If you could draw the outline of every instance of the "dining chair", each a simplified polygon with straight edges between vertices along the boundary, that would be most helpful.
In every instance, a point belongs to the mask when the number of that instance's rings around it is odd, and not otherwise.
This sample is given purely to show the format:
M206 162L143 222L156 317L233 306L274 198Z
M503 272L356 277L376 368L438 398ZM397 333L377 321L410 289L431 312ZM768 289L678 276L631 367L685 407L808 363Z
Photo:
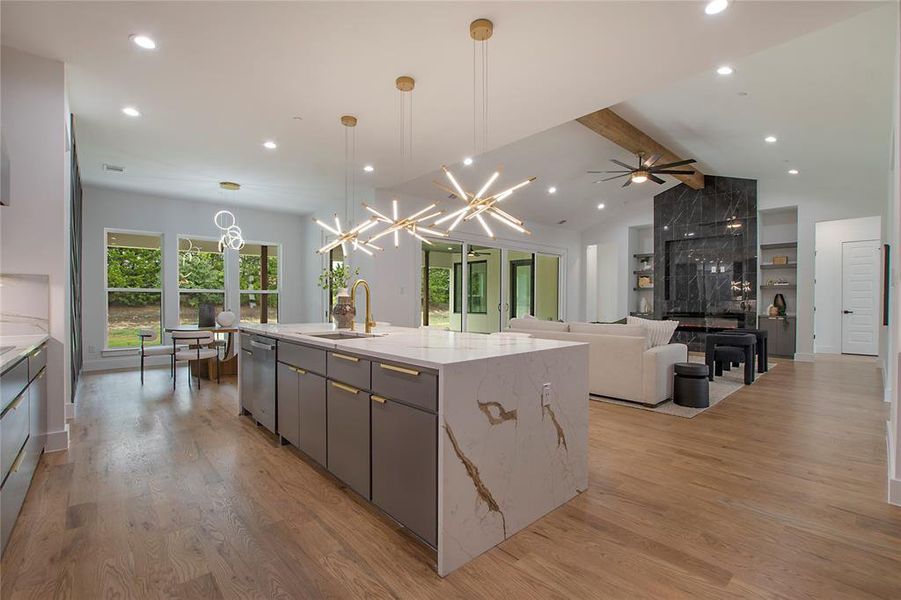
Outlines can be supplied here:
M188 344L188 348L175 351L173 356L175 362L186 362L188 366L189 386L190 388L190 366L191 362L211 359L215 358L217 365L217 383L219 383L221 368L218 349L209 347L215 343L214 335L207 331L173 331L171 335L173 340L173 349L175 349L178 341ZM173 367L173 389L175 389L177 381L177 368ZM200 375L198 370L197 378L198 388L200 390Z
M140 372L141 384L144 385L144 378L145 358L152 356L170 356L170 377L174 377L175 364L175 360L174 356L177 349L182 349L186 346L170 347L166 345L146 346L145 342L147 342L157 337L157 333L153 330L147 329L141 329L138 334L140 339Z

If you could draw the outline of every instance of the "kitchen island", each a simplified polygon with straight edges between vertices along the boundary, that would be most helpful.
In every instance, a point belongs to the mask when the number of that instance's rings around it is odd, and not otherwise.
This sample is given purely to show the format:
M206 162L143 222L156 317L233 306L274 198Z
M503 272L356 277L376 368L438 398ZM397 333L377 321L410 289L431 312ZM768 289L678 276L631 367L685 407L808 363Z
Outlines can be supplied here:
M239 360L239 397L242 412L292 444L437 551L437 571L442 577L501 542L587 489L588 345L575 342L394 327L376 327L372 334L334 330L331 324L242 324Z

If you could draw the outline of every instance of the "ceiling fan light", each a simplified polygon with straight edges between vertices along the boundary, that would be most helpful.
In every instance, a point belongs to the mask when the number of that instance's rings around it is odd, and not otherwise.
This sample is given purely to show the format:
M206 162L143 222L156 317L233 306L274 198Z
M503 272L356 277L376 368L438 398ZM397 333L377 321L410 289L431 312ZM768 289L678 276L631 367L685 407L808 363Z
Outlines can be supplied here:
M645 183L648 179L648 173L644 171L635 171L631 176L631 181L634 183Z

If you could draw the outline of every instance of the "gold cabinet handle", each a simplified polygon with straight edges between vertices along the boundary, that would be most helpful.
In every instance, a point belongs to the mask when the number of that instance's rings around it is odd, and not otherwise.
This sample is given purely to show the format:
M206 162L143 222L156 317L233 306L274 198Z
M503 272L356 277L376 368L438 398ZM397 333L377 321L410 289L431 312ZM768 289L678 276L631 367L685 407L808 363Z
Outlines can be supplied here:
M353 362L359 362L359 358L343 354L333 352L332 355L334 357Z
M12 403L8 406L7 411L12 411L16 410L21 403L25 396L27 388L14 399Z
M18 470L27 453L27 451L23 448L11 468L11 473L16 473Z
M254 355L253 354L253 352L249 350L245 349L242 349L243 352L250 356Z
M414 376L420 376L420 371L388 364L380 363L379 366L384 369L406 374Z
M46 368L43 368L39 374L36 379L40 379L44 377L46 374Z
M292 371L301 375L303 375L307 373L307 371L303 369L296 367L288 365L288 369Z
M41 347L32 352L29 356L29 357L33 357L36 356L41 353L44 349L45 348Z
M387 399L383 397L376 395L371 395L370 397L372 401L374 401L383 404L387 401Z
M344 384L338 382L330 381L332 386L350 393L355 394L359 394L360 390Z

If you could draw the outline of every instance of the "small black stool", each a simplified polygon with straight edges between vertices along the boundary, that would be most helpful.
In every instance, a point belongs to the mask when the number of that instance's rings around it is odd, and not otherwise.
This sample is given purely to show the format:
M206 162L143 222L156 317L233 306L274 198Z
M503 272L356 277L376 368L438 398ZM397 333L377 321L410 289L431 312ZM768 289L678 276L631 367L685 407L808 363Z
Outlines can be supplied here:
M756 336L752 334L719 334L708 334L706 337L705 362L708 368L708 379L713 382L715 367L717 362L716 353L720 348L734 348L741 350L741 355L737 353L729 353L729 362L744 362L744 384L749 385L754 382L755 374ZM724 362L726 359L726 351L722 354ZM722 375L721 365L717 374ZM735 361L740 355L742 360Z
M675 363L674 368L674 389L673 402L678 405L695 408L709 408L709 394L708 369L706 365L699 363Z
M752 334L756 336L757 349L757 373L763 373L768 371L768 334L767 330L750 328L737 328L732 330L726 330L719 333L722 334Z

